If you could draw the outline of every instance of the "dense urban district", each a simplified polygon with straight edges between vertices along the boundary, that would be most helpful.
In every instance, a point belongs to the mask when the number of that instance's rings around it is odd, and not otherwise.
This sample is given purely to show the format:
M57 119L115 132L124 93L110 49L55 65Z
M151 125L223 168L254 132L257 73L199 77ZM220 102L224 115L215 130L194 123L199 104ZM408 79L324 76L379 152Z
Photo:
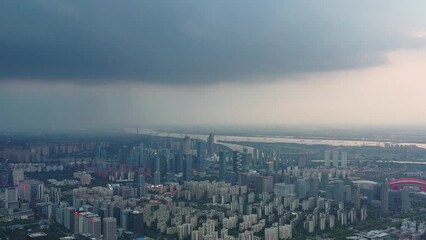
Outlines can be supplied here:
M426 221L426 150L414 144L383 143L376 146L332 146L324 144L286 143L227 142L218 140L213 133L205 135L205 139L166 137L138 134L117 133L113 134L59 135L0 135L0 239L48 239L77 240L157 239L225 240L282 239L425 239Z

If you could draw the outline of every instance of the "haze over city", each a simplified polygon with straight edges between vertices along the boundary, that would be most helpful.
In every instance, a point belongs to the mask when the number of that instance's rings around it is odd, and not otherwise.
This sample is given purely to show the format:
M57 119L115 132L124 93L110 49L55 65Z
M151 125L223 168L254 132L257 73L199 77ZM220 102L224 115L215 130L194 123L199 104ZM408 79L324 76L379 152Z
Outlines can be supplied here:
M426 238L426 1L368 0L349 1L191 0L130 0L124 1L102 0L64 0L4 1L0 2L0 240L344 240L421 240Z
M0 62L0 107L1 111L0 130L7 131L37 130L42 131L161 125L199 126L236 125L252 125L365 126L420 126L426 123L425 95L426 29L425 3L421 1L402 2L398 1L315 2L237 1L192 2L130 1L124 4L107 0L100 4L82 1L62 2L41 1L27 2L5 1L1 3Z

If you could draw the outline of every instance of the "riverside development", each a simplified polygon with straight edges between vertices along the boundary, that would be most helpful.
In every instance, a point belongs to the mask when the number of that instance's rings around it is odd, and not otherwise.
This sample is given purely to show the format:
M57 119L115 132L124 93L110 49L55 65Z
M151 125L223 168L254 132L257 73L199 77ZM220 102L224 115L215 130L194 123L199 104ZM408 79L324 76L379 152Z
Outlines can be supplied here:
M399 145L390 143L374 146L335 146L323 144L249 142L234 142L228 145L215 139L215 134L198 135L197 138L123 133L114 135L48 136L2 136L0 155L2 160L1 171L0 239L181 239L240 240L263 239L420 239L425 236L426 203L426 185L425 164L404 164L404 161L392 162L398 159L404 159L408 162L425 160L426 150L415 145Z

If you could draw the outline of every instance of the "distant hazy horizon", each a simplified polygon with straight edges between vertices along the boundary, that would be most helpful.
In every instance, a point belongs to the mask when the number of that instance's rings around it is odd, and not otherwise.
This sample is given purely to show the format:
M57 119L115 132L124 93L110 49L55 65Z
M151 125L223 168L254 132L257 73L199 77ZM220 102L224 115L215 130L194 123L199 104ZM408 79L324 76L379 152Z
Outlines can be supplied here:
M0 131L13 132L51 132L94 129L114 129L128 127L147 127L172 126L209 129L214 126L263 128L287 126L305 128L327 127L331 129L382 128L426 128L426 18L424 1L359 1L353 2L331 1L324 2L300 1L295 2L269 1L175 1L128 1L124 2L104 1L100 4L84 1L41 1L22 2L12 1L0 1L1 16L0 47Z

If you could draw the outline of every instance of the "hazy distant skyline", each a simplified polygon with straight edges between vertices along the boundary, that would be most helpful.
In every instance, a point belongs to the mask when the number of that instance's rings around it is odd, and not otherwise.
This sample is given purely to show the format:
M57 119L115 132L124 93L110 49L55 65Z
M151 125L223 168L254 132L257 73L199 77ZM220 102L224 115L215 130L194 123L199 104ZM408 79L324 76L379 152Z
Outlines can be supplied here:
M128 1L124 2L104 1L2 1L0 7L0 130L47 130L159 125L325 125L330 126L369 125L426 125L426 68L426 18L424 1L358 1L350 3L339 1L316 2L248 1Z

